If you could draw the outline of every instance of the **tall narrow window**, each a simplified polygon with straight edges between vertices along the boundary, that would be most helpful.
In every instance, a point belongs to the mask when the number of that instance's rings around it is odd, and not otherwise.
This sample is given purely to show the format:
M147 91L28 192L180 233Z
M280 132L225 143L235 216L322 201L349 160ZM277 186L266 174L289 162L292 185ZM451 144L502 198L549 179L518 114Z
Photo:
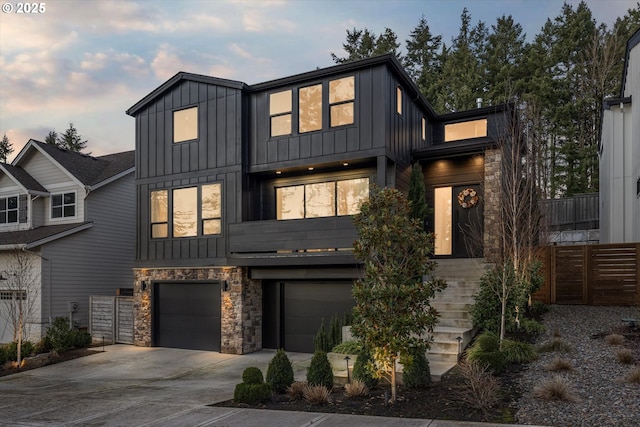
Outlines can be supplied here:
M487 119L481 119L479 120L475 120L463 122L448 124L445 125L445 142L481 137L487 136Z
M322 85L319 84L302 88L299 89L299 132L301 133L319 130L322 128Z
M168 191L166 190L151 191L150 202L151 224L151 238L168 238Z
M57 194L51 196L51 218L63 218L74 217L76 214L76 196L75 192L71 192L67 193Z
M435 189L434 229L435 239L434 255L451 255L452 251L452 187L441 187Z
M197 217L198 203L197 195L198 191L197 187L189 187L191 188L173 189L173 237L192 237L197 235L198 221Z
M193 107L173 112L173 124L174 128L173 139L174 143L198 139L198 107Z
M335 80L329 81L329 93L330 115L331 127L346 125L354 123L354 100L355 96L354 77L351 76Z
M426 141L426 120L423 116L421 120L421 137L423 141Z
M213 184L203 185L201 189L201 205L202 227L202 234L204 235L221 234L222 230L221 217L221 184L217 183Z
M403 96L402 87L398 86L396 91L397 111L398 114L402 114L403 110L402 108L403 106Z
M18 196L11 196L13 197L0 198L0 224L9 224L18 222Z
M292 91L289 90L270 94L269 101L271 128L271 137L291 134L292 100Z

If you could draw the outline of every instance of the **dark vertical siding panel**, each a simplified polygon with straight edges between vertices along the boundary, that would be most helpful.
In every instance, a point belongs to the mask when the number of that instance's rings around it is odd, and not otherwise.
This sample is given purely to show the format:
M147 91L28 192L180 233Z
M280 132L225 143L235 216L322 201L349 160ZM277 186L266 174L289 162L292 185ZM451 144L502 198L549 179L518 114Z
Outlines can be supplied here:
M299 158L300 154L299 150L300 146L299 141L297 140L288 139L287 142L288 147L289 159L294 160Z
M181 84L178 88L180 92L180 106L182 107L186 106L190 104L190 82L185 83L187 84Z
M154 176L159 176L164 174L165 167L164 160L164 148L167 144L165 130L165 109L163 108L162 100L157 104L156 125L156 141L154 145L154 156L153 154L155 165L155 171Z
M226 122L227 136L224 149L225 153L222 166L228 166L236 164L236 151L237 147L240 143L241 128L240 127L242 122L237 120L238 116L242 114L241 105L241 100L239 97L239 92L234 90L229 89L226 97L227 103L227 109L228 113Z
M331 131L321 133L322 141L322 151L323 155L331 155L335 153L335 140L334 142L335 134L335 130Z
M372 122L376 120L373 116L374 103L373 102L373 96L375 88L373 81L373 74L372 70L361 71L359 80L360 84L359 91L357 88L356 93L359 97L356 103L358 110L357 119L359 119L360 137L359 146L363 149L368 149L372 147ZM347 141L347 147L350 152L353 149L350 137ZM378 104L384 103L384 99L378 102ZM381 89L377 88L378 92Z
M342 153L346 152L347 146L347 130L343 129L338 129L340 130L335 131L335 148L334 148L336 153Z
M226 147L226 139L230 136L227 127L227 115L229 111L227 104L226 89L218 87L217 90L217 97L216 101L217 105L217 123L216 146L217 153L216 166L221 167L225 165L226 159L226 155L225 151Z
M269 140L266 145L267 145L267 162L269 163L273 163L277 161L277 147L278 141L276 140Z
M174 173L174 170L178 170L174 166L173 161L176 159L173 159L174 144L173 143L173 114L171 110L165 110L164 117L164 121L165 137L162 148L164 163L164 174L167 175Z
M157 176L157 164L156 153L158 146L162 143L158 140L157 133L157 129L158 117L162 115L162 113L158 114L152 111L149 115L148 142L148 151L145 162L148 166L148 171L147 176ZM158 105L154 105L154 109L155 107Z
M304 135L297 139L299 141L300 153L300 158L307 158L311 157L311 139L309 135Z
M204 170L208 167L207 162L209 147L209 134L208 127L209 129L208 113L209 105L206 99L206 92L207 86L203 84L200 85L199 96L200 101L199 103L198 114L199 130L198 151L196 155L197 161L197 170Z
M388 111L391 111L391 114L395 114L395 94L390 93L388 71L384 68L378 68L372 71L372 75L371 88L373 96L371 100L372 109L370 115L371 123L370 148L381 148L386 146L387 139L391 136L388 131L389 125Z
M208 125L207 130L207 142L208 148L207 155L205 158L207 162L208 168L213 168L216 164L216 148L218 127L217 122L217 118L218 110L216 102L216 89L213 85L208 87L207 116L207 121Z
M318 157L322 155L322 148L323 150L322 141L322 134L320 133L314 133L310 135L311 141L311 156L314 157Z
M190 161L190 145L192 144L186 143L180 143L176 145L180 148L181 161L177 171L183 173L189 171Z
M285 161L289 159L289 154L288 150L289 144L289 140L285 139L282 139L278 141L277 148L277 157L278 161Z
M139 168L138 175L141 178L145 178L149 176L148 170L149 152L149 146L150 142L148 128L149 130L149 115L145 112L139 116L141 139L141 143L139 149L140 151L141 161L138 165Z

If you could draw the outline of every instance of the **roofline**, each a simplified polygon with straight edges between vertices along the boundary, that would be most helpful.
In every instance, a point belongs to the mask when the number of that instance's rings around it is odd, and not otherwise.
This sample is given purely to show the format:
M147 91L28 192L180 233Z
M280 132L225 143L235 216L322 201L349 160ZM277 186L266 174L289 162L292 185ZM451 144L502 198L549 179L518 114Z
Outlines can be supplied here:
M498 113L500 112L509 111L513 109L514 105L513 103L504 103L493 106L490 106L454 112L442 114L443 115L438 116L439 121L444 122L446 121L462 119L472 117Z
M104 180L96 184L87 186L84 188L88 188L91 192L92 191L96 190L113 182L135 171L135 166L132 167L123 171Z
M238 81L190 73L182 71L176 74L151 92L127 110L126 111L126 115L133 116L150 102L161 94L168 90L177 83L183 80L191 81L228 87L241 90L245 89L248 87L245 83Z
M93 222L88 222L81 224L77 227L64 231L30 243L25 244L24 247L26 249L31 249L54 241L68 236L76 233L90 228L93 226Z
M636 45L640 44L640 28L628 39L627 43L624 62L623 73L621 83L620 94L620 98L624 98L624 91L626 84L626 80L627 72L629 68L629 62L631 49L633 49Z
M6 174L11 180L21 188L24 192L29 193L29 190L20 183L13 175L14 174L9 173L7 169L5 168L3 163L0 163L0 170Z
M16 157L12 163L15 167L25 155L29 147L33 147L37 150L49 160L57 166L80 187L85 187L84 183L80 182L78 178L76 177L56 160L38 145L37 143L45 144L43 142L33 139L29 139L28 143L24 146L20 153Z
M612 106L613 107L618 106L621 104L631 104L632 102L632 98L630 97L623 97L619 98L615 98L607 99L604 101L603 108L605 110L610 110Z
M22 250L26 249L26 244L22 243L20 244L0 245L0 251L18 250Z

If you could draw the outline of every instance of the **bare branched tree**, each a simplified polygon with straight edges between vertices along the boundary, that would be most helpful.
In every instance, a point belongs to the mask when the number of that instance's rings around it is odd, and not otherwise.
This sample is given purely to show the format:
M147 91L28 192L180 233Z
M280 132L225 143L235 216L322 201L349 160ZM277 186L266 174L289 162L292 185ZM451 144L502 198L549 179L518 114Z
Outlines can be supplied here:
M34 317L37 313L40 290L40 274L39 263L36 256L20 249L15 249L5 253L2 258L3 264L0 268L4 280L0 282L0 290L3 294L3 300L7 307L4 321L13 329L13 341L17 343L17 362L19 367L22 359L22 342L31 336L30 324L35 321Z

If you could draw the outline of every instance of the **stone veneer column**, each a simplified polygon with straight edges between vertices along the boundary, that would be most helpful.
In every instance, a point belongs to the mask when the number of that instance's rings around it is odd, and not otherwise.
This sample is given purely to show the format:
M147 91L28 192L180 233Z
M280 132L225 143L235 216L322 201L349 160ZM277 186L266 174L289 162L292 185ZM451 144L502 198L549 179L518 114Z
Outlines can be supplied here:
M158 280L169 281L196 280L227 281L228 291L221 290L221 353L240 354L257 351L262 348L262 289L260 281L248 279L248 269L240 267L213 267L203 268L134 269L134 344L140 346L151 346L151 340L152 328L151 324L152 296L152 282ZM146 289L142 289L142 282L146 282Z
M485 154L484 169L484 258L490 261L499 249L500 245L499 238L494 231L499 229L500 211L500 193L501 171L501 152L499 148L486 150Z

